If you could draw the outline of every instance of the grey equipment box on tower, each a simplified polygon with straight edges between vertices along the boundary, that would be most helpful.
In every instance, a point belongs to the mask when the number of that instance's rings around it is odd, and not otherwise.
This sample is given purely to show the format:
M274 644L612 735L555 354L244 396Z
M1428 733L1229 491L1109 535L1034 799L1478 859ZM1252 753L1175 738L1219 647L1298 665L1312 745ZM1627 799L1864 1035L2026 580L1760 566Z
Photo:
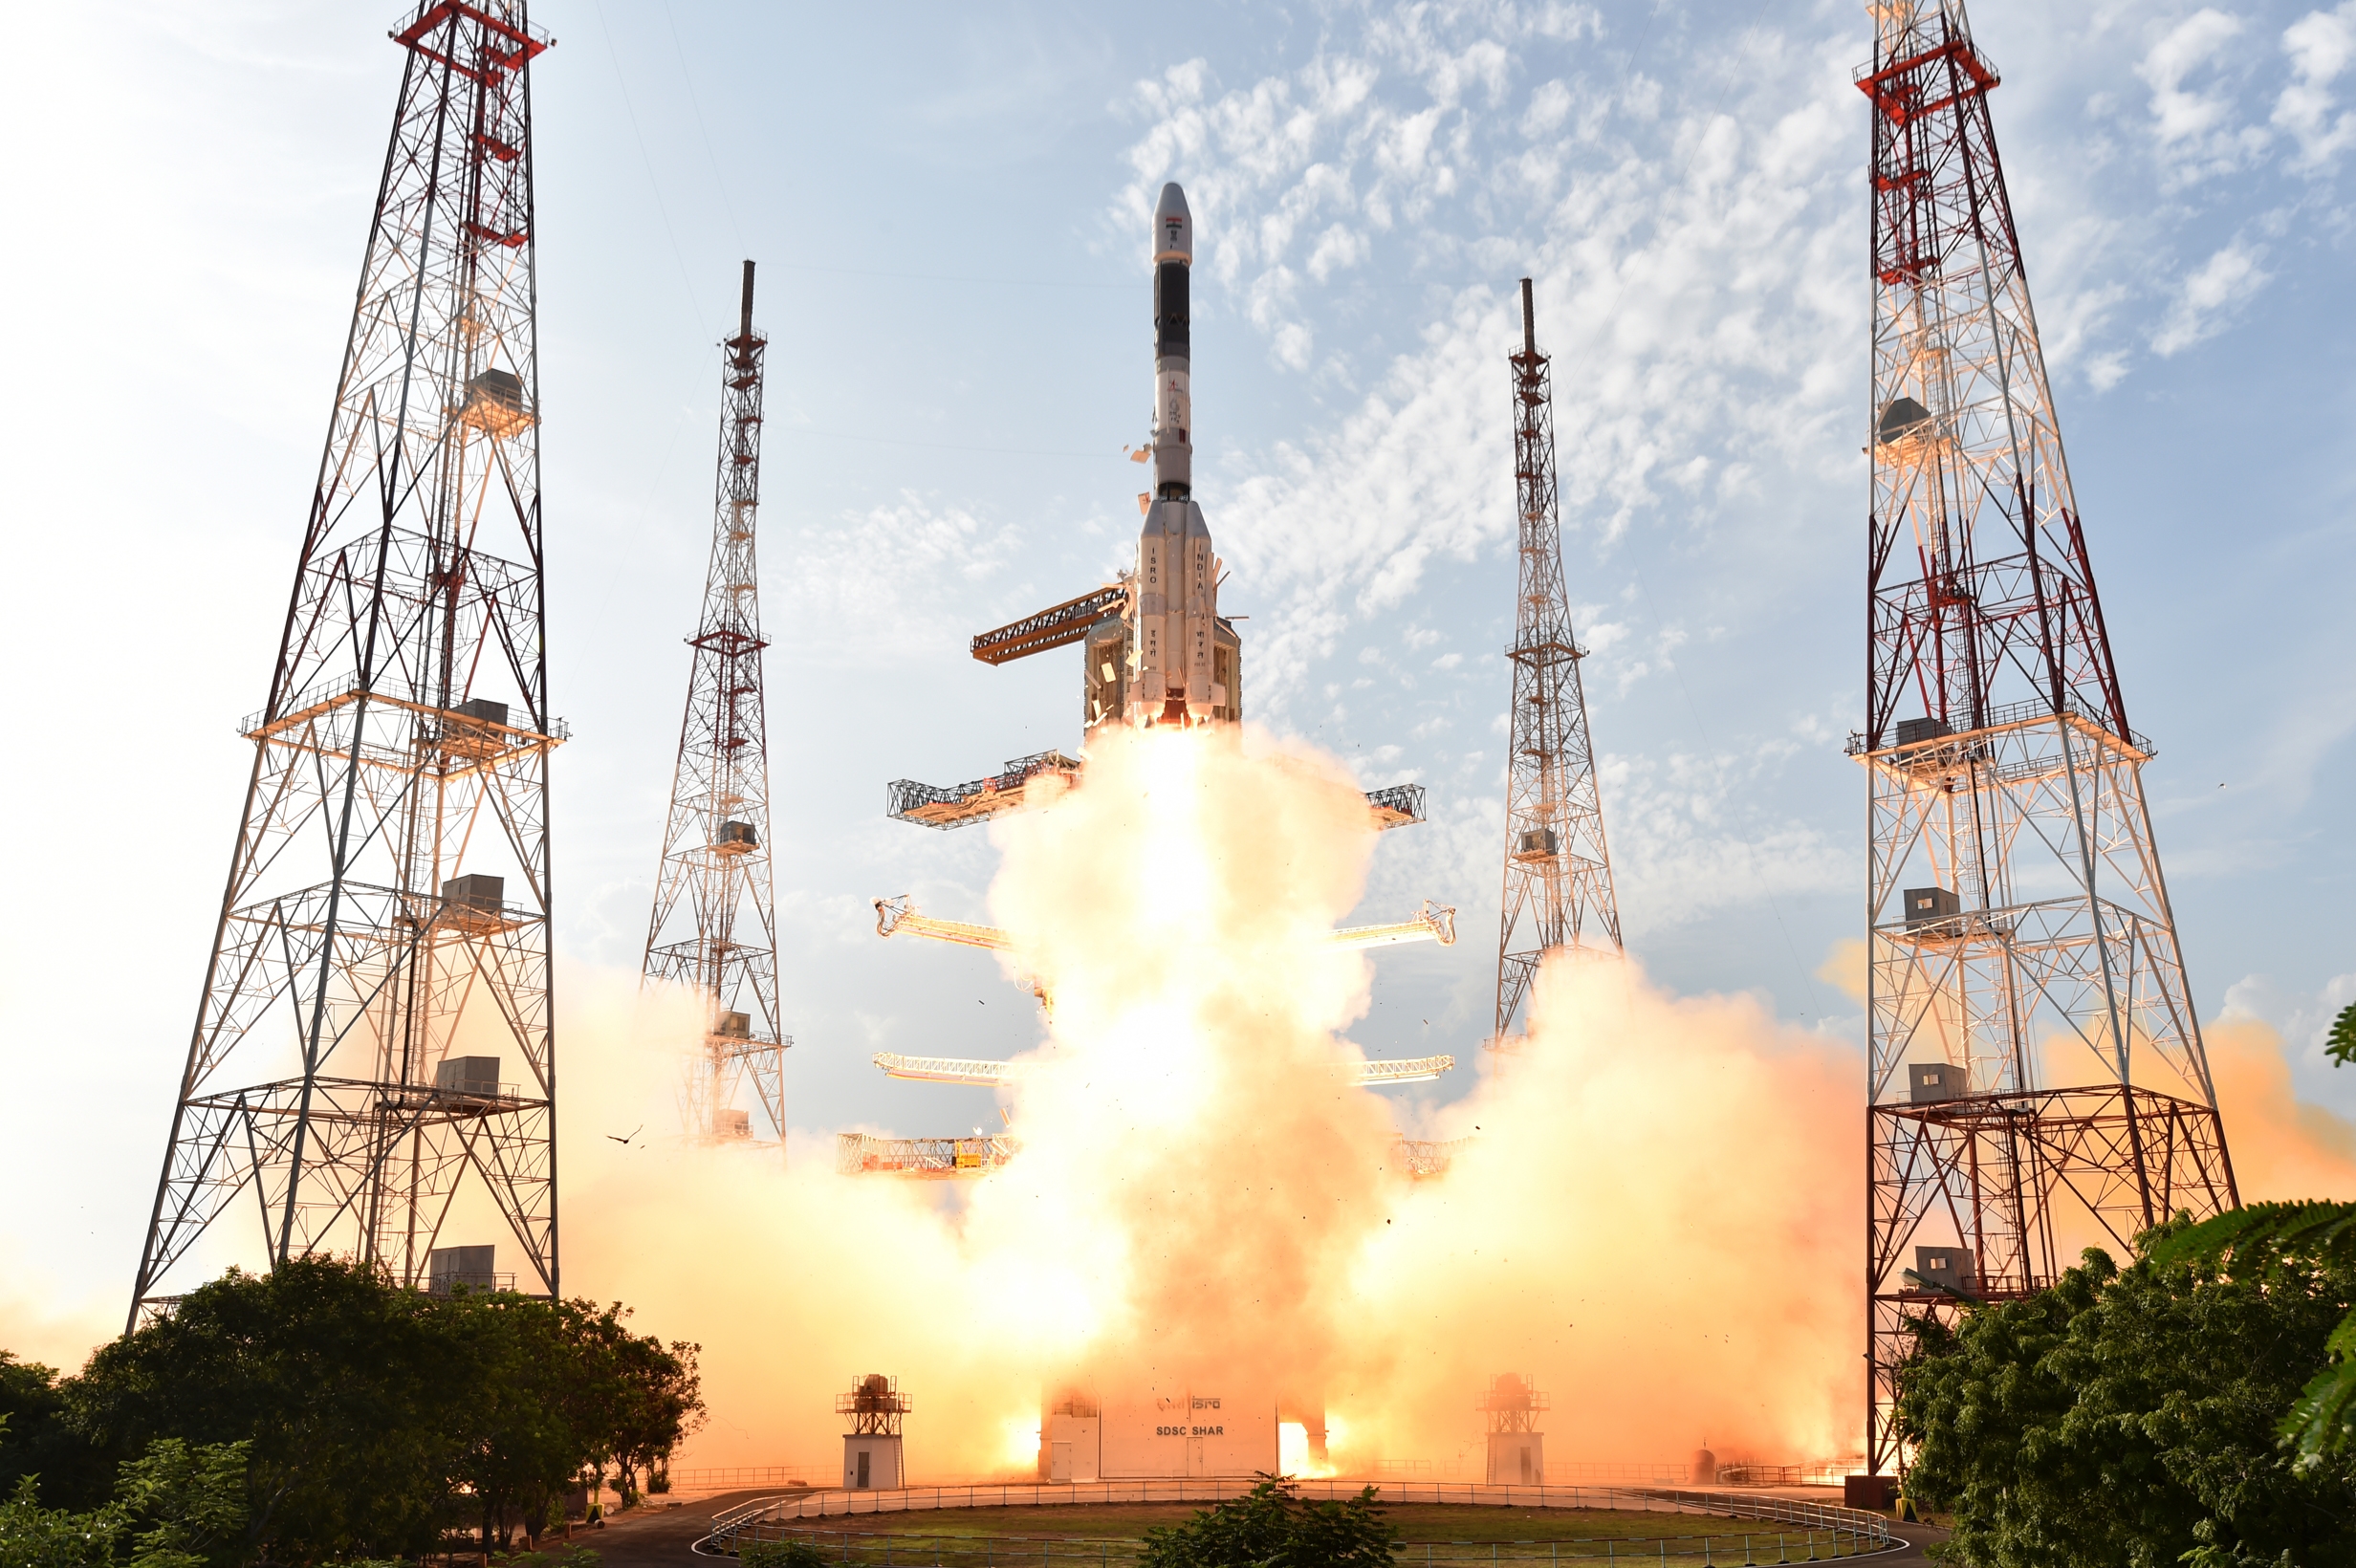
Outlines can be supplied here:
M721 1107L713 1112L712 1133L715 1137L725 1139L750 1139L752 1130L749 1112L740 1108Z
M504 882L503 877L479 874L471 874L444 881L442 887L445 921L462 930L493 930L502 924Z
M457 719L445 727L442 741L443 751L451 757L466 757L480 760L496 757L510 749L510 742L502 731L508 723L509 705L491 698L469 699L451 710Z
M1967 1248L1918 1246L1915 1250L1916 1259L1914 1273L1924 1288L1969 1296L1977 1291L1974 1253Z
M1903 893L1907 927L1909 932L1952 936L1961 934L1961 902L1958 894L1946 888L1933 887L1905 889Z
M1557 836L1551 828L1541 827L1522 832L1516 838L1514 859L1523 861L1539 861L1553 859L1558 853Z
M1900 746L1912 746L1945 737L1950 731L1944 720L1929 717L1899 720L1895 730L1895 743Z
M752 824L739 821L727 821L722 824L717 838L711 847L716 852L724 854L740 854L759 848L756 831Z
M447 1295L453 1285L463 1284L474 1289L496 1289L495 1245L474 1245L433 1249L428 1258L428 1288L432 1295Z
M466 1056L447 1058L437 1065L434 1087L440 1092L469 1097L495 1097L502 1091L499 1079L500 1058L496 1056Z
M513 371L491 367L466 382L466 399L459 411L462 422L494 436L509 437L534 423L525 403L523 385Z
M751 1019L749 1013L741 1012L726 1012L719 1014L713 1033L720 1037L731 1039L751 1039Z
M1963 1098L1969 1093L1966 1069L1950 1063L1909 1063L1909 1103L1920 1104L1940 1102Z

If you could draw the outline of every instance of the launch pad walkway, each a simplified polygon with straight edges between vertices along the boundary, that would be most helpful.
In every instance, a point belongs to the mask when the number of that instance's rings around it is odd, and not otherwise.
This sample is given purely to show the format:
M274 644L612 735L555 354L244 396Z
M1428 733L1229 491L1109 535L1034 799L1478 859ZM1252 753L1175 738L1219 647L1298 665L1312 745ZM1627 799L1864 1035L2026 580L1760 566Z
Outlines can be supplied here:
M1904 1544L1882 1514L1787 1497L1669 1488L1495 1485L1438 1482L1376 1483L1385 1504L1638 1512L1724 1517L1763 1527L1739 1534L1514 1543L1459 1543L1470 1556L1458 1557L1450 1543L1419 1542L1402 1556L1430 1562L1586 1559L1631 1563L1797 1562L1880 1553ZM1155 1503L1213 1503L1245 1495L1256 1482L1241 1477L859 1491L836 1489L757 1498L712 1515L710 1535L697 1549L709 1555L741 1556L748 1547L791 1539L817 1545L831 1560L918 1563L985 1556L992 1567L1035 1559L1130 1557L1139 1542L890 1536L823 1529L822 1520L958 1509ZM1306 1500L1339 1500L1356 1496L1365 1481L1306 1480L1295 1484Z

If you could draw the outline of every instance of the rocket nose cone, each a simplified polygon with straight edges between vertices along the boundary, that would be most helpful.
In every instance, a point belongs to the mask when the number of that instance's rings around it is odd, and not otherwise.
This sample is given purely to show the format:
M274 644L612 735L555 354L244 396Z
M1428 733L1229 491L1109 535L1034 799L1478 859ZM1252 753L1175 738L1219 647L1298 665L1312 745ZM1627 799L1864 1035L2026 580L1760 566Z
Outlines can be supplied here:
M1183 190L1179 185L1173 182L1164 185L1155 212L1154 223L1155 262L1178 260L1191 263L1191 218Z

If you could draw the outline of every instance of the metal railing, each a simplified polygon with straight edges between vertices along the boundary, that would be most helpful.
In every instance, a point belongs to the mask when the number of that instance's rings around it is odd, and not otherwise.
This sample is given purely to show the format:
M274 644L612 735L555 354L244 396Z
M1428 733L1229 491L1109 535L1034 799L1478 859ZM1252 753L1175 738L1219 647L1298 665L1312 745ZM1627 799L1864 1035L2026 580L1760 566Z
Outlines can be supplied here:
M384 705L424 716L438 717L452 730L513 734L519 747L536 740L570 741L569 724L563 719L554 719L546 731L532 730L528 722L496 724L454 708L439 708L394 690L389 685L370 694ZM274 719L267 708L245 715L239 722L237 733L250 738L261 730L284 725L289 719L330 708L360 692L362 683L358 671L349 671L316 682L291 698Z
M1667 1536L1606 1536L1503 1541L1400 1541L1392 1549L1401 1565L1596 1562L1638 1568L1733 1568L1737 1565L1795 1564L1857 1557L1887 1549L1889 1538L1843 1528ZM1136 1537L945 1536L800 1528L738 1549L744 1568L763 1568L764 1548L791 1540L815 1548L826 1562L887 1568L1023 1568L1029 1564L1134 1564L1141 1557L1145 1543Z
M1881 749L1869 754L1880 756L1897 753L1932 757L1944 750L1954 750L1986 733L2060 716L2049 698L2028 698L1988 708L1981 725L1905 743L1886 738ZM2148 737L2130 728L2123 737L2115 733L2107 716L2097 713L2072 694L2062 704L2062 713L2149 757L2156 755L2156 749ZM1863 731L1852 731L1843 751L1849 756L1868 755Z
M818 1487L832 1485L840 1467L840 1455L832 1455L805 1464L776 1465L751 1467L711 1467L687 1470L674 1469L666 1473L673 1492L693 1491L709 1493L774 1486Z
M1154 1503L1216 1503L1250 1493L1256 1482L1239 1477L862 1491L836 1489L751 1501L713 1516L710 1545L727 1554L739 1554L748 1542L799 1537L806 1520L957 1509ZM1518 1485L1410 1481L1381 1484L1378 1499L1389 1505L1451 1504L1503 1508L1588 1509L1720 1516L1774 1526L1778 1538L1797 1533L1821 1551L1820 1536L1843 1542L1841 1556L1888 1543L1887 1521L1874 1513L1796 1499L1671 1488ZM1309 1479L1296 1483L1298 1494L1308 1501L1354 1498L1367 1482ZM967 1537L944 1537L977 1549L980 1544ZM1706 1543L1717 1536L1681 1537Z

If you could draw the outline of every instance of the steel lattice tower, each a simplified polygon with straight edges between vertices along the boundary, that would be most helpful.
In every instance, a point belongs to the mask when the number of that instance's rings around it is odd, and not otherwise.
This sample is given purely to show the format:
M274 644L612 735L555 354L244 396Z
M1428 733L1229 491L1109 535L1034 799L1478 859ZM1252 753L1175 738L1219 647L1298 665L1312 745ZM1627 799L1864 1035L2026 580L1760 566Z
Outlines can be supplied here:
M723 1116L747 1072L782 1147L786 1137L782 1061L793 1041L782 1033L775 979L767 756L755 545L766 338L753 328L754 263L744 262L739 331L723 342L722 404L712 545L685 713L644 967L644 978L686 984L709 1000L704 1052L684 1089L685 1124L694 1136L724 1136Z
M1551 404L1550 358L1536 351L1531 280L1520 280L1524 348L1512 357L1518 534L1516 638L1507 654L1513 664L1513 707L1494 1049L1506 1046L1545 956L1554 950L1620 952L1622 941L1580 670L1584 650L1577 645L1563 579Z
M446 1222L508 1230L523 1263L495 1280L552 1296L559 1283L550 944L549 756L567 732L550 713L545 663L529 62L553 41L530 28L523 0L426 0L394 37L404 49L404 74L334 406L267 705L244 723L255 758L135 1293L131 1318L167 1308L195 1244L219 1219L257 1229L258 1248L230 1247L237 1262L344 1252L408 1286L427 1282L430 1252Z
M2128 726L2058 429L1987 102L1998 75L1972 41L1961 0L1879 0L1875 59L1858 81L1871 100L1873 316L1866 727L1849 747L1868 770L1868 1469L1904 1461L1890 1421L1897 1368L1911 1344L1910 1320L1952 1314L1960 1300L2020 1297L2056 1277L2057 1229L2094 1219L2117 1246L2180 1209L2204 1216L2235 1203L2235 1185L2139 776L2153 748ZM1941 1243L1903 1255L1926 1226Z

